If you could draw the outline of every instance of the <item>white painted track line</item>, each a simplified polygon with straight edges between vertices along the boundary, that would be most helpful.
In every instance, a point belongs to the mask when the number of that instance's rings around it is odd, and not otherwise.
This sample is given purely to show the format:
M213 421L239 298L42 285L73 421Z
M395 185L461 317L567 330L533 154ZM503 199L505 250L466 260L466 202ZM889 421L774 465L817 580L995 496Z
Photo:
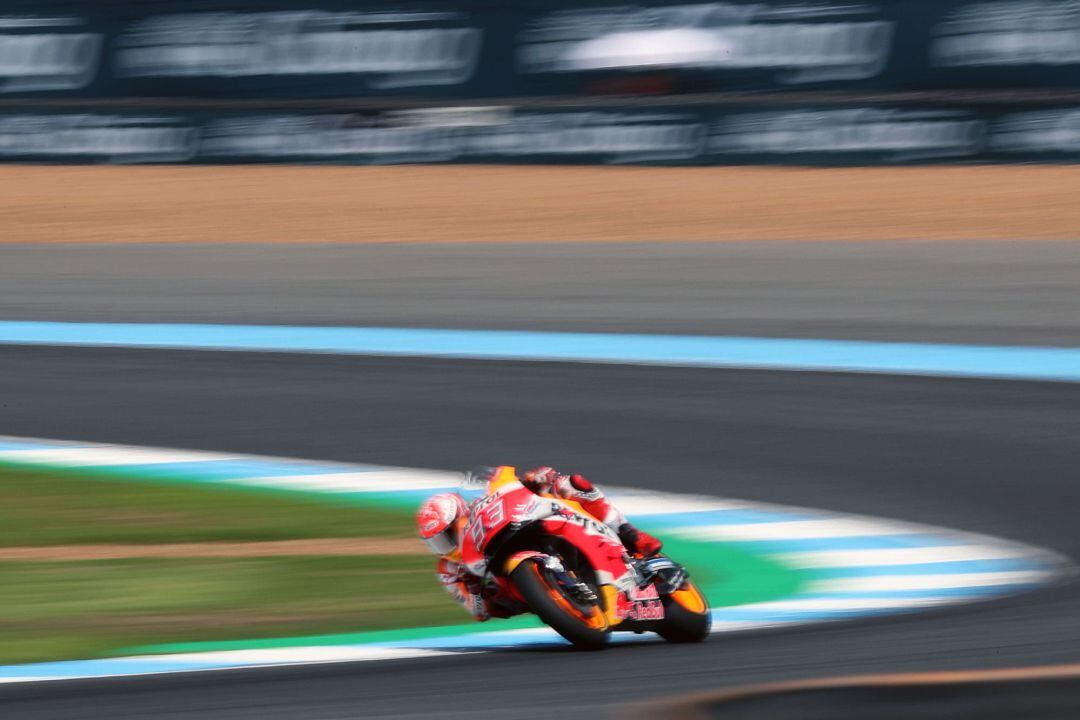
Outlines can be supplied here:
M970 588L1040 583L1048 580L1052 573L1039 570L975 573L936 574L922 575L879 575L848 578L834 578L812 582L808 588L808 592L868 592Z
M759 523L750 523L683 528L678 531L679 536L701 540L730 540L737 541L814 539L911 534L918 529L897 523L840 517L829 517L820 519Z
M924 564L950 562L986 560L1013 559L1024 557L1028 554L1016 548L980 545L943 545L943 546L801 552L783 553L773 556L779 561L798 568L861 567Z

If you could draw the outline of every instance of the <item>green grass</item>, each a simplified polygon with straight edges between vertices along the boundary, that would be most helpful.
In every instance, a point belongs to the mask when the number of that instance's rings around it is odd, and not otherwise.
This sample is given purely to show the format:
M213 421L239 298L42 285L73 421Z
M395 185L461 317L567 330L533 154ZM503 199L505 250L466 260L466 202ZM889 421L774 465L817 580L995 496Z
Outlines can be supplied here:
M391 557L357 557L196 559L136 559L105 561L0 563L0 663L16 663L110 655L130 646L178 642L268 638L461 622L467 617L434 581L432 558L420 556Z
M54 471L7 468L0 466L0 547L106 543L137 544L218 541L248 541L340 537L407 537L415 533L411 514L385 509L338 505L299 494L294 498L278 493L236 490L223 486L145 482L58 473Z
M99 656L133 645L216 639L259 638L460 622L467 617L434 581L434 558L421 555L387 557L191 558L45 562L0 562L0 664ZM191 484L142 482L31 469L0 468L0 547L94 544L150 544L183 542L280 540L331 537L407 537L414 533L411 514L387 509L339 505L315 499Z

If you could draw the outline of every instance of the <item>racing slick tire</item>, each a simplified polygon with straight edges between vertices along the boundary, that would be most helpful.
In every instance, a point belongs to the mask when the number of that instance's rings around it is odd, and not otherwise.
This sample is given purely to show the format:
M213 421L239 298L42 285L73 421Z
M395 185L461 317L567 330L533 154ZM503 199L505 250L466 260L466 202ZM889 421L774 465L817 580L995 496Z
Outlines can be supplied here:
M688 580L680 589L662 598L665 610L665 617L656 631L662 637L669 642L678 643L700 642L706 639L710 632L712 622L708 602L695 584Z
M508 576L532 611L544 622L575 646L582 649L599 650L606 646L609 636L609 626L602 607L598 604L585 606L569 597L546 573L541 562L535 559L527 559Z

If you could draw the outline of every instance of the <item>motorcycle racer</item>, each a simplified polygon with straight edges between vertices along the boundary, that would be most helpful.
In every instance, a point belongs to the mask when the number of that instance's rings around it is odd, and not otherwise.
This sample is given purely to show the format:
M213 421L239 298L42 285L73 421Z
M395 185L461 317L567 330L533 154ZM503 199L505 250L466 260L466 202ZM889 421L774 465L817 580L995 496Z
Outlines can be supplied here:
M460 536L469 518L469 507L459 493L435 494L422 504L417 514L418 529L429 548L439 556L436 575L443 588L477 620L482 622L492 617L503 618L529 611L508 593L504 581L498 578L491 579L485 587L481 577L471 574L460 561ZM541 466L526 472L520 479L521 483L538 495L577 502L584 511L613 530L631 554L647 557L657 554L662 546L660 540L630 524L620 511L606 499L602 491L581 475L561 473L550 466ZM513 471L512 467L481 468L471 473L474 480L484 483L500 471Z

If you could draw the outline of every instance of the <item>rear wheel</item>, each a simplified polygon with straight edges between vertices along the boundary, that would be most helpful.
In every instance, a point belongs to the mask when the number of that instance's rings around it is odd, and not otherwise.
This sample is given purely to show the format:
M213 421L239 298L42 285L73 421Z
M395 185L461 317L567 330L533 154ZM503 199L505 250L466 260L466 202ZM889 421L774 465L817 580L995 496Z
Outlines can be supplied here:
M606 645L609 634L607 619L600 605L583 602L573 597L546 571L541 562L530 559L521 563L510 575L510 579L534 613L563 637L581 649L601 649Z
M699 589L688 579L680 589L664 597L665 617L657 631L659 635L669 642L680 643L701 642L708 636L711 628L711 617L707 601Z

